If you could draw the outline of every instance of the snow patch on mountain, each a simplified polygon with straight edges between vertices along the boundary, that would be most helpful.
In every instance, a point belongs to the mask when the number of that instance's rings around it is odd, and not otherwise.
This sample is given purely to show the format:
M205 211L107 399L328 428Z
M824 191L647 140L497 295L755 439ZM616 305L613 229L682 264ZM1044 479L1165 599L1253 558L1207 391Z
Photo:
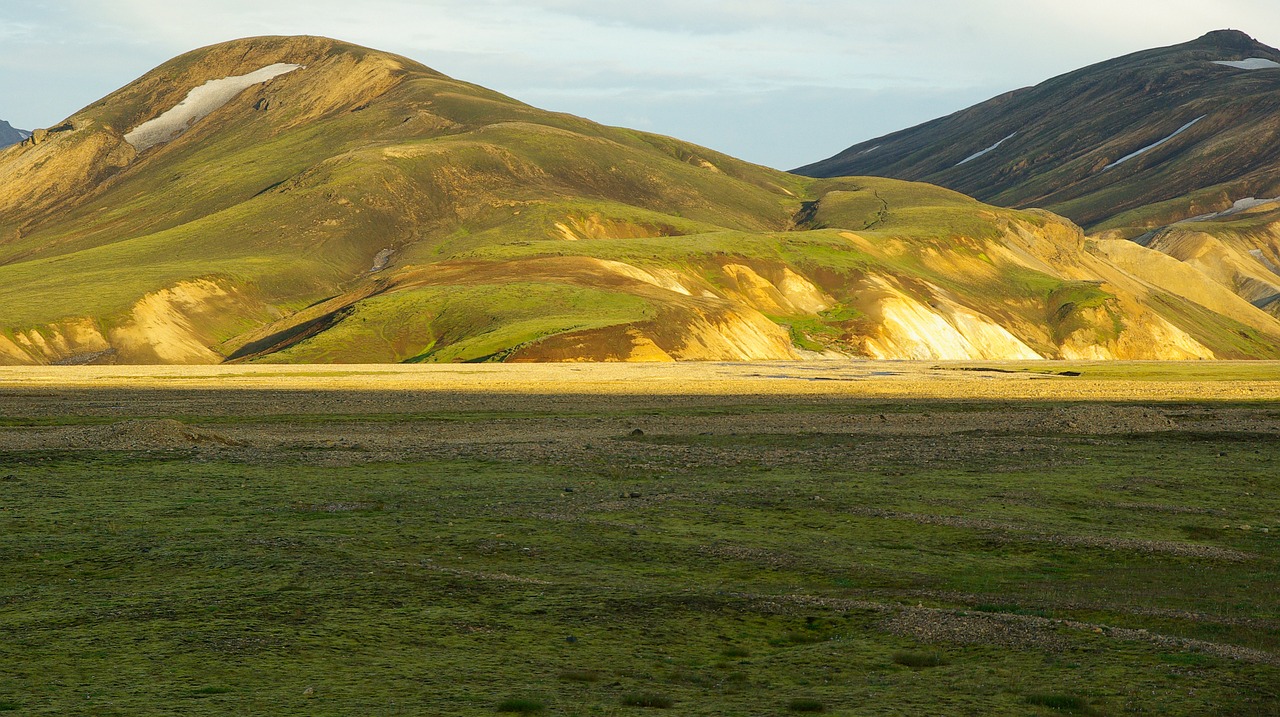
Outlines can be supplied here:
M1181 127L1175 132L1161 140L1136 151L1119 159L1104 167L1102 171L1106 171L1137 157L1153 150L1171 141L1186 131L1199 122L1207 117L1207 115L1202 115Z
M1276 202L1280 202L1280 197L1274 198L1260 198L1248 197L1234 202L1232 207L1224 211L1206 214L1193 217L1184 221L1193 222L1206 221L1219 218L1226 217L1241 213L1260 206Z
M189 92L184 100L159 116L139 125L125 135L125 139L140 152L154 146L171 140L180 135L196 123L224 105L244 90L254 85L263 83L276 77L303 68L300 64L276 63L247 74L211 80Z
M1264 58L1250 58L1242 61L1214 61L1214 64L1230 67L1242 70L1249 70L1272 69L1280 68L1280 64L1272 60Z
M955 166L960 166L986 155L1000 147L1004 143L1016 136L1017 132L1015 132L1002 139L993 145L974 154L957 163Z

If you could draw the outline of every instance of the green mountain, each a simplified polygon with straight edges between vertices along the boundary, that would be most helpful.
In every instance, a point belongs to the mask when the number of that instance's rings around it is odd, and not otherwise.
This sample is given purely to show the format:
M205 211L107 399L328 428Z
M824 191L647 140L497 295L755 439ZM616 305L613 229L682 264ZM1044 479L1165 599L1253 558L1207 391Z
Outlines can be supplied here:
M1280 356L1280 322L1207 276L1158 252L1112 238L1086 238L1076 225L1044 211L1000 209L935 186L874 178L811 179L759 167L680 141L540 110L393 55L319 37L244 39L189 52L0 155L0 362L380 362L403 361L765 359L843 356L898 358L1235 358ZM1185 270L1173 284L1163 275Z
M828 159L796 170L806 176L823 177L863 174L931 182L1001 206L1047 208L1089 228L1150 227L1231 207L1237 199L1280 195L1280 52L1238 31L1215 31L1189 43L1127 55L1054 78L1034 87L1013 91L952 115L856 145Z
M0 120L0 148L6 147L20 142L29 137L31 133L26 131L17 129L13 127L6 121Z

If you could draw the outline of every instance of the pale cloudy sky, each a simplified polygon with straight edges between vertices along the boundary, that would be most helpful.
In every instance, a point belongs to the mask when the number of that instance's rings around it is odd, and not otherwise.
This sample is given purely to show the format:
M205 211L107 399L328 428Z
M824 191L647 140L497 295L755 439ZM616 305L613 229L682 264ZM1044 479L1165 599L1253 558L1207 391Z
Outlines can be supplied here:
M320 34L403 54L460 79L487 86L535 105L690 140L752 161L784 169L824 158L854 143L966 107L994 95L1121 54L1190 40L1212 29L1238 28L1273 46L1280 44L1280 2L1269 0L438 0L0 0L0 117L24 129L49 126L173 56L196 47L254 34Z

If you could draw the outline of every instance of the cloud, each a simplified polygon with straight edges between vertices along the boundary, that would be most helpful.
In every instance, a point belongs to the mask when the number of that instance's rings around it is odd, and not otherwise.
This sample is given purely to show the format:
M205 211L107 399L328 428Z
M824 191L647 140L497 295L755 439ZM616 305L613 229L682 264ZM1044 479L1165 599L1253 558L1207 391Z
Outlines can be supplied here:
M17 5L0 20L0 82L0 116L26 127L51 124L179 53L210 43L259 34L321 34L403 54L454 76L535 103L619 124L641 119L654 131L709 143L749 159L790 167L813 159L810 126L831 126L830 152L917 118L920 112L944 113L1002 91L1028 85L1079 67L1133 51L1189 40L1211 29L1233 26L1280 44L1280 4L1270 0L965 0L896 0L647 0L627 3L592 0L228 0L197 2L185 0L69 0L59 3ZM867 109L871 101L902 105ZM789 123L805 131L778 131ZM751 116L727 108L751 108Z
M18 40L31 37L36 33L39 27L33 23L17 22L12 20L0 19L0 40Z

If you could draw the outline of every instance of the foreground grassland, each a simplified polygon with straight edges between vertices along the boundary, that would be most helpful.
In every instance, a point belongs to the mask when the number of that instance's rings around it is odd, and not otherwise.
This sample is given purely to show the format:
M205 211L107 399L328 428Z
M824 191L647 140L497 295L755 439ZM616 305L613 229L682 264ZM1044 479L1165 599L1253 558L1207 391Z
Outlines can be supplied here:
M168 715L479 715L512 712L573 715L780 715L819 711L839 715L1280 714L1280 389L1276 364L1114 365L708 364L671 367L419 367L13 370L0 374L0 711L21 714Z

